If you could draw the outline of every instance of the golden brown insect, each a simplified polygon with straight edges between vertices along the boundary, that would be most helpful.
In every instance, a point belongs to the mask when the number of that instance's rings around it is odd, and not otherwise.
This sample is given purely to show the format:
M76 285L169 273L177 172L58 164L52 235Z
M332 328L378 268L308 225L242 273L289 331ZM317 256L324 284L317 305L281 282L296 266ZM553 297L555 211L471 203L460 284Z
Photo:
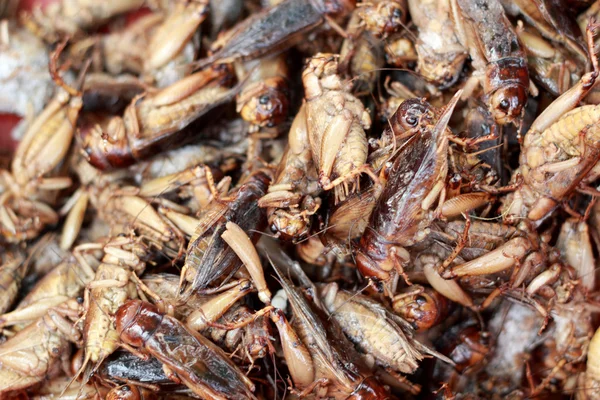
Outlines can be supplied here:
M538 116L526 134L520 158L520 167L513 176L513 182L522 176L523 182L514 193L510 194L503 199L503 210L510 222L515 217L526 217L534 221L538 221L547 215L570 193L574 190L596 163L600 155L598 148L597 131L595 122L600 114L600 108L592 105L577 107L579 102L593 86L598 75L596 62L594 61L594 71L584 75L577 84L559 97Z
M254 399L254 385L227 356L224 352L206 338L188 329L177 320L169 316L160 314L155 306L138 300L130 300L118 309L117 316L117 330L121 339L127 344L134 347L147 354L155 357L162 362L168 377L176 382L183 383L199 396L217 399L225 399L233 397L245 399ZM188 360L195 360L191 365Z
M590 291L595 290L595 262L589 227L585 221L579 221L572 218L563 222L557 242L557 247L561 252L563 259L577 271L577 275L581 281L581 286Z
M64 159L70 147L75 130L75 125L82 106L81 92L65 84L58 72L58 59L67 42L61 42L51 57L49 68L51 75L59 87L56 95L31 124L16 150L11 165L11 171L0 170L0 233L8 242L17 242L35 237L45 226L58 222L58 215L48 204L52 204L56 192L72 185L70 177L56 177L56 169ZM82 86L83 73L80 81L78 87Z
M358 183L358 175L369 170L365 165L367 158L367 142L365 130L369 128L371 123L370 117L360 100L351 94L349 84L343 81L338 73L338 56L320 53L312 57L308 62L302 74L302 78L305 91L305 97L308 139L314 163L319 175L319 182L324 190L335 189L336 200L343 200L347 195L355 190Z
M585 60L588 56L583 42L581 39L581 33L585 31L585 24L587 24L590 16L594 15L594 6L590 7L586 13L582 13L578 18L585 21L579 30L574 19L569 16L560 2L549 1L545 0L538 2L532 2L521 0L511 1L511 7L505 7L508 13L515 15L520 14L544 36L552 41L563 45L581 61Z
M459 41L454 24L451 18L452 8L450 0L407 0L411 17L419 32L419 36L415 46L418 58L417 63L417 72L430 82L443 89L452 86L458 78L468 54L467 50Z
M406 0L371 0L362 2L357 5L357 9L366 29L370 31L377 37L385 38L392 33L396 32L401 29L404 25L408 11L407 7Z
M285 360L290 368L290 375L295 387L299 390L301 395L306 395L314 392L318 396L326 396L338 399L354 398L359 399L385 399L389 397L382 385L360 365L358 360L351 350L352 346L343 335L338 326L332 327L332 322L325 326L322 321L298 292L291 301L295 317L302 321L295 321L293 328L281 312L274 312L271 317L279 332ZM336 342L332 346L327 338L336 337ZM337 344L346 342L343 350Z
M143 67L145 71L150 71L155 70L163 66L181 52L185 45L191 38L205 18L208 12L209 0L190 0L188 1L176 2L163 22L159 25L149 41L146 57L143 61Z
M530 83L526 57L517 36L504 12L499 0L476 1L472 0L456 0L460 12L455 21L461 42L469 51L477 78L481 79L484 93L487 102L496 122L503 125L511 122L520 117L527 100Z
M102 189L97 203L98 211L106 221L113 221L114 236L104 243L91 243L78 246L75 251L80 252L102 249L103 255L92 282L87 285L86 302L86 316L84 324L85 354L83 365L78 373L85 372L85 382L89 379L90 374L96 370L102 360L115 351L119 344L118 337L114 325L114 316L118 308L129 299L138 297L138 289L144 291L156 301L160 299L145 286L138 277L144 270L147 262L158 249L174 257L183 252L183 235L163 217L145 200L139 197L120 193L112 186ZM81 263L86 263L82 257L77 257ZM124 231L129 235L118 235Z
M344 40L340 52L339 72L343 75L352 77L354 85L354 93L358 96L363 96L373 92L380 73L380 69L384 66L383 49L382 43L375 38L370 32L363 29L359 15L359 9L356 9L348 22L346 30L347 37Z
M268 193L259 200L258 205L262 208L267 208L268 224L272 231L287 240L300 239L307 235L311 226L311 218L320 206L322 200L318 197L322 190L319 185L318 178L314 165L308 137L306 114L306 107L302 106L296 115L290 129L286 149L275 174L275 179L268 189Z
M0 316L0 326L9 326L31 322L36 319L41 317L51 308L59 305L72 298L76 298L80 296L85 285L93 279L94 275L94 271L87 263L81 264L74 259L70 259L60 263L44 276L18 305L15 309Z
M533 79L540 84L551 93L556 96L560 95L570 88L574 82L578 81L582 73L581 66L570 58L564 49L553 45L542 38L532 29L528 27L517 27L516 31L527 55L528 67Z
M166 147L178 147L184 144L181 140L190 132L185 129L192 129L191 124L217 107L231 100L237 94L237 89L230 89L226 86L230 78L227 67L217 67L204 70L184 78L154 94L144 94L134 98L121 117L114 117L107 120L102 124L95 124L78 132L84 154L90 163L99 169L120 168L132 165L138 160L152 155Z
M248 307L239 304L228 310L217 322L217 326L208 329L205 335L209 337L222 348L232 352L242 351L238 358L242 362L248 362L251 368L257 360L275 352L271 342L271 330L268 315L257 315ZM219 329L220 326L228 329Z
M91 375L99 366L101 362L118 348L119 344L118 336L114 324L114 316L118 308L129 299L137 298L138 294L135 285L131 280L134 273L131 269L136 268L141 272L146 265L137 257L144 254L145 250L141 243L131 243L129 239L124 238L105 245L106 254L103 258L103 262L98 266L94 279L88 286L85 320L83 329L85 358L81 368L77 375L84 372L84 382L88 381ZM116 254L109 254L114 250Z
M47 5L43 8L39 5L33 8L31 13L26 13L22 14L21 18L24 24L35 33L49 42L54 42L65 36L73 36L82 34L82 31L99 25L116 15L140 8L144 4L144 0L109 1L98 4L92 1L86 0L78 0L74 1L62 0Z
M437 353L418 342L413 336L414 332L408 323L401 318L395 316L381 304L363 295L340 290L336 284L330 284L320 289L323 306L340 325L344 333L357 347L361 352L374 357L377 363L385 368L404 373L413 373L425 354L436 355Z
M323 233L322 237L328 246L334 246L340 254L350 253L352 249L348 242L360 238L368 227L369 220L372 212L381 193L381 187L376 185L364 189L360 192L354 193L347 198L342 202L331 207L326 220L327 225Z
M287 118L289 109L289 73L285 53L274 56L267 56L260 59L242 64L236 63L236 73L244 80L244 75L250 74L236 98L237 110L243 119L259 127L273 127L280 124Z
M60 306L49 310L45 315L5 342L0 347L0 394L25 388L58 375L61 369L67 371L70 358L70 342L80 343L80 334L74 327L72 322L79 318L81 305L73 300L64 303Z

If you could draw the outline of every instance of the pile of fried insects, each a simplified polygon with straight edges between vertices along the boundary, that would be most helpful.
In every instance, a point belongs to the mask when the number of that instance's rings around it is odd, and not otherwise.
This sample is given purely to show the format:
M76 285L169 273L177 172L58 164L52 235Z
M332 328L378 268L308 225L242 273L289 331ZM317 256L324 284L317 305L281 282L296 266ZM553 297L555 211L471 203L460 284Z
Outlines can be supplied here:
M24 117L10 134L19 145L0 160L0 399L512 399L600 399L600 298L595 282L600 243L600 71L595 49L600 42L600 1L526 0L61 0L23 12L13 0L0 4L0 111Z

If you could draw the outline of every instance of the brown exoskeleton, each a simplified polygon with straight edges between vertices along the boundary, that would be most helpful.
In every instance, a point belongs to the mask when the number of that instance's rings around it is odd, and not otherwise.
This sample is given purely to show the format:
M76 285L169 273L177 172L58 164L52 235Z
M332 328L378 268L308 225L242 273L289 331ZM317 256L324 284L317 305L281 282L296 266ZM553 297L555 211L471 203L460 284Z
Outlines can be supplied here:
M195 121L221 105L231 100L237 92L237 88L231 89L226 85L231 78L227 67L217 66L186 77L166 88L152 94L145 94L135 97L125 111L123 117L113 117L101 124L95 124L90 128L80 130L79 135L84 153L91 164L100 169L107 169L112 167L121 168L131 165L141 158L147 157L168 146L177 147L183 144L182 139L189 133L186 129Z
M383 50L383 43L373 36L373 34L363 28L359 15L361 9L356 9L349 20L346 28L348 37L344 39L340 52L340 62L339 69L342 74L352 77L354 84L354 93L358 96L368 95L374 91L381 69L384 65Z
M40 318L7 341L0 345L0 394L26 388L40 382L58 375L61 370L67 371L70 359L70 342L80 343L81 339L79 331L73 326L73 322L78 318L81 312L81 305L72 299L55 308L50 309Z
M519 42L518 38L499 1L495 0L478 1L472 0L452 0L457 2L458 11L455 17L456 28L461 42L469 51L475 71L474 79L481 79L484 95L496 122L503 125L512 122L521 115L527 101L530 85L526 56ZM470 96L467 90L463 96Z
M408 9L406 0L369 0L361 2L356 6L359 11L359 15L363 22L366 29L373 33L377 37L385 38L389 35L401 29L406 21Z
M24 24L35 33L49 42L54 42L58 40L63 36L73 36L82 34L82 31L99 25L112 17L122 13L138 9L144 4L144 0L128 0L124 1L118 0L102 2L101 5L92 0L62 0L48 4L42 8L40 4L33 8L32 13L23 13L21 17Z
M447 155L450 132L447 127L448 122L460 94L460 92L438 117L421 119L411 115L406 120L411 127L412 135L399 151L392 165L385 171L387 183L370 218L369 227L362 236L356 256L357 266L363 275L385 281L390 281L397 273L404 274L402 266L411 259L406 247L425 239L428 233L427 229L435 217L440 215L445 196L444 191L447 172ZM430 210L438 199L437 212Z
M253 392L255 388L253 383L239 369L222 350L201 335L190 330L177 320L167 315L162 315L154 305L137 300L131 300L118 309L117 316L117 331L122 341L128 345L138 349L144 354L153 356L163 363L167 376L172 380L178 383L183 383L199 396L206 398L220 399L224 400L228 398L255 399Z
M311 218L319 208L321 203L319 196L322 190L318 182L318 178L314 165L308 137L306 113L306 106L303 105L298 112L291 126L288 137L288 144L277 169L273 183L269 186L267 194L260 199L258 203L259 207L267 209L268 224L271 230L286 240L298 240L307 235L311 226Z
M417 61L417 71L428 81L443 89L452 86L458 79L468 54L467 50L460 43L456 33L455 27L451 19L452 9L450 0L408 0L410 15L419 32L419 37L416 43Z
M312 57L308 62L302 74L304 88L308 138L314 163L319 175L319 182L324 190L335 189L336 200L342 200L356 189L358 182L358 173L371 171L366 165L368 147L365 130L369 128L371 123L370 117L361 101L350 93L349 84L343 81L338 73L338 56L320 53ZM353 184L354 188L348 186Z
M573 217L563 222L557 241L556 245L561 252L563 259L577 271L577 275L581 281L581 286L592 292L595 288L596 284L595 273L595 262L589 227L587 222L578 220Z
M274 6L254 14L250 17L240 22L213 44L213 54L197 63L198 68L212 64L229 62L240 59L245 60L258 58L277 50L284 50L294 44L302 35L314 29L335 16L344 16L350 13L355 7L355 0L286 0Z
M285 53L273 56L266 56L260 59L242 64L236 62L236 71L242 81L245 75L250 74L236 98L237 110L244 120L258 127L273 127L279 125L287 118L289 109L289 73L286 57Z
M575 190L585 177L589 182L595 178L585 175L593 168L600 158L600 143L598 139L599 131L596 123L600 117L600 107L592 105L577 106L594 85L598 75L597 60L592 58L594 70L584 75L577 84L559 97L538 116L525 136L520 157L520 166L513 176L513 181L518 187L516 191L503 198L503 213L509 222L519 217L526 217L534 222L544 218ZM518 180L522 178L523 183L518 184Z
M584 61L588 56L584 45L581 39L581 32L585 32L585 25L594 12L594 6L590 7L587 12L580 15L580 21L585 20L580 32L574 20L564 8L563 3L559 2L544 0L533 2L525 0L517 0L511 1L509 7L506 0L501 0L507 12L513 15L520 14L545 37L557 43L564 45L569 51L577 56L580 61Z
M320 288L322 303L333 319L339 323L344 333L357 347L360 351L375 358L378 364L393 371L405 373L414 373L425 354L441 356L423 345L413 337L414 332L408 322L390 312L381 304L364 295L341 291L335 283Z
M259 170L250 175L239 187L232 190L230 194L230 199L228 203L221 203L218 199L211 204L200 218L194 234L189 243L184 265L181 275L182 288L181 295L185 298L197 291L202 292L210 289L210 285L217 282L222 283L233 275L241 266L243 261L251 274L262 300L266 302L270 295L264 284L256 282L262 272L262 266L256 261L255 252L252 243L257 241L266 224L265 211L257 204L259 199L266 193L267 187L271 180L270 171L266 170ZM253 267L260 269L255 276ZM249 256L252 260L242 257Z
M146 57L143 61L143 67L145 71L152 71L162 67L176 56L183 48L191 38L208 14L209 0L190 0L186 1L176 2L163 22L159 25L149 41Z
M393 311L405 320L411 324L416 331L423 331L431 328L443 322L450 310L450 305L448 299L432 288L415 285L415 288L409 288L403 293L396 295L393 300L392 307Z
M68 300L80 296L85 285L93 279L94 275L94 269L87 269L89 264L79 264L73 258L60 263L45 275L28 294L23 300L21 300L15 309L0 316L0 327L31 322L36 319L42 317L50 308L55 307Z
M59 87L56 95L31 124L17 148L13 158L10 171L0 170L0 233L8 242L18 242L35 237L46 226L58 222L58 215L50 205L55 201L56 193L60 190L70 187L72 183L70 178L53 176L57 168L63 161L71 145L77 119L82 106L82 93L66 84L59 75L57 61L67 42L61 42L51 57L49 65L50 73ZM84 69L78 87L82 86Z
M278 330L284 355L294 386L294 391L299 391L301 396L313 393L317 396L339 399L386 399L390 397L384 387L361 361L353 346L346 338L335 320L327 319L326 314L313 303L309 302L301 291L279 273L278 269L274 266L291 306L294 316L293 326L287 319L281 310L276 310L271 313L271 318Z
M114 316L118 308L129 299L137 297L142 290L159 303L161 299L145 286L138 277L144 270L147 262L158 250L175 259L183 253L183 234L166 218L157 212L148 201L131 193L127 193L127 189L118 190L113 184L102 188L93 186L90 190L92 194L91 201L102 219L111 223L112 228L111 237L103 242L82 244L76 247L74 252L81 265L87 264L82 253L92 251L102 250L101 262L96 270L93 280L87 284L85 296L86 310L84 328L84 338L85 358L79 373L85 372L85 382L89 379L91 373L95 371L101 362L119 346L118 336L114 326Z
M571 87L573 83L578 81L582 73L582 66L578 63L573 61L563 49L548 42L540 36L531 28L518 26L516 31L527 55L528 67L533 79L555 96L559 96Z

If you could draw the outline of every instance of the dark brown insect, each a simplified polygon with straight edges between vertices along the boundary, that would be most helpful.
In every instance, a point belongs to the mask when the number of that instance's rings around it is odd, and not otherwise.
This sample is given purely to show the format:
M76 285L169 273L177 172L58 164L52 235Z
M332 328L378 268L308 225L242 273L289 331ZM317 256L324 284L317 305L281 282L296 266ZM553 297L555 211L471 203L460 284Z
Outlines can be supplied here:
M260 232L266 227L266 217L264 209L258 207L258 200L265 195L271 179L270 173L266 171L258 171L250 176L242 185L231 193L232 201L225 205L218 202L213 202L211 207L207 209L196 232L196 236L189 243L182 279L186 279L191 284L185 290L187 294L183 297L195 291L207 289L214 282L232 275L242 264L235 252L227 245L222 236L226 229L226 221L232 221L239 225L256 242L260 236Z
M275 6L253 15L236 25L213 45L213 54L207 58L199 61L196 66L200 68L210 64L230 62L239 59L245 60L257 58L271 52L283 50L291 46L301 39L303 35L321 25L329 18L335 16L343 16L348 14L355 8L355 0L285 0Z
M160 314L155 306L138 300L131 300L119 308L117 312L116 321L117 330L124 343L139 349L144 353L153 356L163 363L164 369L171 380L185 384L195 393L203 398L226 399L230 398L255 399L254 393L254 385L238 368L223 351L203 336L188 329L179 321L171 317Z
M412 126L413 136L403 145L391 167L386 171L387 183L370 218L369 227L362 236L356 256L357 265L362 274L379 280L388 281L397 273L404 274L403 265L411 259L405 247L424 239L427 233L426 229L434 214L429 210L443 188L447 172L447 154L448 138L447 123L454 107L451 103L435 121L411 115L399 119ZM455 97L453 105L459 99Z
M499 0L457 0L460 11L460 16L456 22L459 27L461 41L469 50L476 73L480 75L485 96L488 98L488 105L497 123L504 124L511 122L520 116L526 103L530 84L526 56L513 29L511 24L504 12Z

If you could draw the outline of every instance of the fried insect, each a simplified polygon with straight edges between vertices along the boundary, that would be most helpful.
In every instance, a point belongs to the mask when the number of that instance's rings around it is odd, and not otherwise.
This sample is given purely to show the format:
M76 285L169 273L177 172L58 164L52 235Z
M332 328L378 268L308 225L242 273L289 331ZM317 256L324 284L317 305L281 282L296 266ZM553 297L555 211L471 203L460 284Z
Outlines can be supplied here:
M542 38L532 29L517 27L516 31L520 41L527 55L528 67L533 79L555 96L559 96L571 87L573 83L578 81L582 73L581 66L569 57L563 49L553 45Z
M262 208L267 208L268 225L272 231L287 240L299 240L308 234L311 226L311 218L320 207L321 200L318 196L322 192L314 165L308 137L306 114L306 106L302 105L296 116L289 131L287 146L277 169L273 183L268 188L268 193L259 200L258 205Z
M456 95L453 101L433 123L427 119L420 121L412 116L408 117L409 124L414 125L414 133L407 143L401 148L392 165L386 172L388 182L384 189L370 218L369 227L362 236L356 255L357 266L363 275L387 282L396 274L404 274L404 265L410 261L410 256L406 248L424 239L427 235L427 228L436 214L430 210L438 197L438 209L444 201L443 191L447 172L448 121L458 98Z
M416 331L423 331L431 328L441 323L448 316L450 309L450 304L447 298L442 295L437 291L428 287L417 287L413 288L407 288L404 293L397 294L393 299L392 308L395 313L411 324Z
M258 200L266 193L267 187L271 180L270 171L256 171L241 186L233 190L230 194L231 200L230 204L223 204L218 201L213 202L211 207L207 209L201 218L194 235L189 242L185 263L182 273L182 299L195 292L207 290L214 283L223 283L223 279L227 280L241 267L242 263L234 250L227 243L223 237L228 221L234 222L245 232L249 232L253 242L257 241L261 231L266 225L266 217L264 211L257 204ZM183 284L186 280L190 284Z
M227 84L230 80L228 69L220 67L207 69L186 77L166 88L152 94L143 94L134 98L121 117L113 117L100 124L97 123L79 130L78 134L85 158L98 169L121 168L129 166L141 159L148 157L167 147L176 148L186 143L182 141L197 125L193 123L217 107L233 99L238 88L229 89Z
M93 1L85 0L61 0L47 5L43 8L39 5L33 8L31 13L22 13L21 19L25 25L37 35L49 42L54 42L65 36L71 37L82 34L84 30L98 26L112 17L130 11L135 10L143 6L145 0L128 0L124 1L116 0L103 2L99 4Z
M190 0L176 3L166 18L157 28L149 42L146 57L143 61L143 67L145 71L150 71L155 70L163 66L174 58L183 48L207 16L209 4L209 0Z
M296 388L301 391L301 396L313 393L318 396L325 396L337 399L385 399L390 397L380 382L370 373L346 338L335 320L329 320L325 323L327 317L324 312L308 301L301 292L279 273L278 269L274 266L289 300L294 316L293 326L289 323L281 311L275 311L270 315L278 330L286 362L290 368L290 374Z
M211 64L231 62L238 59L245 60L258 58L277 50L281 51L291 46L305 34L321 25L331 17L348 15L354 8L355 0L286 0L261 12L256 13L239 23L221 37L212 47L213 54L197 63L197 67L201 68Z
M0 316L0 326L4 327L31 322L38 318L42 317L50 308L58 306L68 300L74 298L80 297L85 286L88 283L94 278L94 271L88 264L82 265L78 263L74 258L60 263L44 276L33 288L24 299L21 300L15 309Z
M367 149L367 141L365 131L371 124L370 117L360 100L351 94L347 83L343 82L338 73L338 56L320 53L312 57L308 62L302 74L302 79L305 91L305 99L308 137L314 163L319 175L319 182L324 190L335 189L336 200L342 200L356 189L359 174L366 171Z
M404 25L408 11L407 7L406 0L372 0L359 3L357 6L360 18L362 19L366 29L373 33L377 37L385 38L389 35L401 29Z
M161 315L155 306L138 300L130 300L118 309L117 316L117 331L121 339L127 344L155 357L162 362L169 378L174 381L183 383L199 396L204 398L225 399L229 398L254 399L254 385L227 356L223 351L207 339L187 328L177 320L166 315ZM190 360L195 360L190 365Z
M348 292L339 290L336 284L330 284L320 290L323 304L332 317L339 323L346 336L355 344L360 351L375 358L376 362L384 367L395 371L409 374L414 372L425 354L437 354L413 338L414 333L408 322L392 314L381 304L363 295Z
M456 18L457 29L461 42L469 51L475 71L482 83L484 95L496 122L503 125L515 121L521 114L526 103L530 85L526 56L517 36L504 12L499 0L476 1L472 0L456 0L460 11L460 16Z
M246 79L243 87L236 98L236 109L244 120L258 127L273 127L279 125L287 118L289 109L289 71L285 54L264 57L260 59L242 64L236 64L236 71L242 81L247 73L250 77Z
M11 165L11 171L0 170L0 232L5 241L18 242L36 237L45 226L58 223L58 215L48 203L52 204L57 191L70 187L73 181L68 177L55 177L56 169L63 161L71 145L77 119L82 106L82 93L66 84L58 74L58 59L67 42L61 42L51 57L49 68L51 75L59 87L57 93L40 115L32 122L16 150ZM81 80L78 86L82 86Z
M64 303L58 307L48 310L46 314L7 341L0 345L0 394L26 388L50 378L57 376L62 369L67 371L70 358L70 342L80 343L81 339L80 333L74 328L73 323L79 316L81 312L81 306L73 300Z
M599 106L587 105L577 107L579 102L595 84L598 73L596 69L582 77L578 83L558 98L538 116L526 134L520 158L520 166L513 176L513 182L522 176L523 182L514 193L510 193L502 200L504 205L503 213L507 215L506 219L512 220L516 217L526 217L534 221L538 221L548 215L570 193L575 189L597 162L599 156L596 121L600 112Z
M415 46L418 58L417 63L417 72L427 80L442 89L452 86L458 79L468 54L467 50L460 42L451 16L452 12L451 0L407 0L411 17L419 32L419 36Z

